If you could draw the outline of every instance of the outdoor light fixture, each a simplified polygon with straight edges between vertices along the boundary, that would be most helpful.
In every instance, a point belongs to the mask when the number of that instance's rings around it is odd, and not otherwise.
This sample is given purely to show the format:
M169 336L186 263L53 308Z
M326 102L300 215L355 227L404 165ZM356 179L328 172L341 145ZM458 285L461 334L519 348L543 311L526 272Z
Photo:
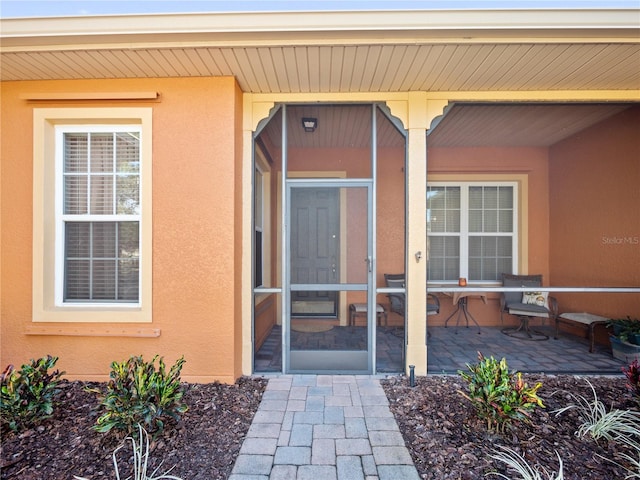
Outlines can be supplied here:
M317 127L317 118L312 118L306 117L308 118L302 118L302 124L305 131L306 132L314 132Z

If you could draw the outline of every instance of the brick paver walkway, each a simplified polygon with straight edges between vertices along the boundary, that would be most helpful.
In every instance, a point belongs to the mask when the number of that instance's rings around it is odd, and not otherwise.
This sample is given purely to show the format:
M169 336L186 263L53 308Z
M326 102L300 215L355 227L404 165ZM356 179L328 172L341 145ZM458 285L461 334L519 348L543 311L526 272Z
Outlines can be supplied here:
M333 375L281 375L270 379L258 410L243 444L229 480L256 480L260 479L281 480L398 480L419 480L419 476L404 442L378 378L371 376Z

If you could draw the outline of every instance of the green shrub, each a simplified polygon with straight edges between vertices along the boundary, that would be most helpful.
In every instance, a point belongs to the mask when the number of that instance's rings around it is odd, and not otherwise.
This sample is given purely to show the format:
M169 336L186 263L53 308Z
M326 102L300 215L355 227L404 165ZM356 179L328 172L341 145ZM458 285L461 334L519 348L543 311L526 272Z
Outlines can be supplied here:
M167 372L163 358L159 358L157 370L156 365L157 355L150 362L145 362L141 356L134 356L121 363L113 362L106 394L100 396L100 404L106 412L99 417L94 429L99 432L109 432L112 428L132 434L139 424L144 425L151 432L159 433L164 429L166 419L176 419L188 409L182 402L183 392L180 383L180 373L185 360L181 357Z
M537 395L537 391L543 385L539 382L533 387L529 387L523 380L520 372L509 373L507 363L505 359L498 361L492 357L486 358L478 351L479 363L473 365L467 364L470 373L459 371L460 376L468 383L468 393L458 392L472 403L479 417L486 419L488 431L504 431L505 426L513 421L527 421L530 413L537 406L544 407L542 401Z
M54 367L58 359L49 355L36 360L31 360L29 364L24 364L17 373L12 365L8 365L0 377L0 419L3 427L7 426L12 430L17 431L23 428L32 426L52 416L54 407L54 396L59 391L58 387L61 377L64 373L57 370L49 374L49 370Z

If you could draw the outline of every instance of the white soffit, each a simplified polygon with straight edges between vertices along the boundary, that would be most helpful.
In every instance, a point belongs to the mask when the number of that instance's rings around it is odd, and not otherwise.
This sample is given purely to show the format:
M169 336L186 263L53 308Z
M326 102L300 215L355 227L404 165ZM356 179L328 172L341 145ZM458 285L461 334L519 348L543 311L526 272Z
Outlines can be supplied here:
M446 91L640 90L640 9L570 10L493 10L237 13L140 15L14 19L0 19L1 80L97 79L211 76L235 76L243 92L268 93Z

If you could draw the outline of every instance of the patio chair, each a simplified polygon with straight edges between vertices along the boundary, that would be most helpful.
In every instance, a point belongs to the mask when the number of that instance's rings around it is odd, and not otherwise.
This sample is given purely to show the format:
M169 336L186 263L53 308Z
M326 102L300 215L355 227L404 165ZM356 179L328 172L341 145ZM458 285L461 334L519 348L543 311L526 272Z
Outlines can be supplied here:
M530 322L533 317L548 318L555 322L558 312L557 300L553 297L549 297L547 292L542 291L542 275L522 275L502 274L503 286L508 287L531 287L532 291L520 292L502 292L500 300L500 309L501 321L504 326L503 314L507 313L516 316L520 321L519 326L512 328L503 328L501 333L517 338L527 340L547 340L549 336L539 331L530 328Z
M390 311L405 317L405 293L389 293L388 296L390 303ZM402 274L384 274L386 286L390 288L405 288L405 276L403 272ZM438 297L432 294L428 294L427 307L427 315L434 315L439 313L440 309L440 303Z

